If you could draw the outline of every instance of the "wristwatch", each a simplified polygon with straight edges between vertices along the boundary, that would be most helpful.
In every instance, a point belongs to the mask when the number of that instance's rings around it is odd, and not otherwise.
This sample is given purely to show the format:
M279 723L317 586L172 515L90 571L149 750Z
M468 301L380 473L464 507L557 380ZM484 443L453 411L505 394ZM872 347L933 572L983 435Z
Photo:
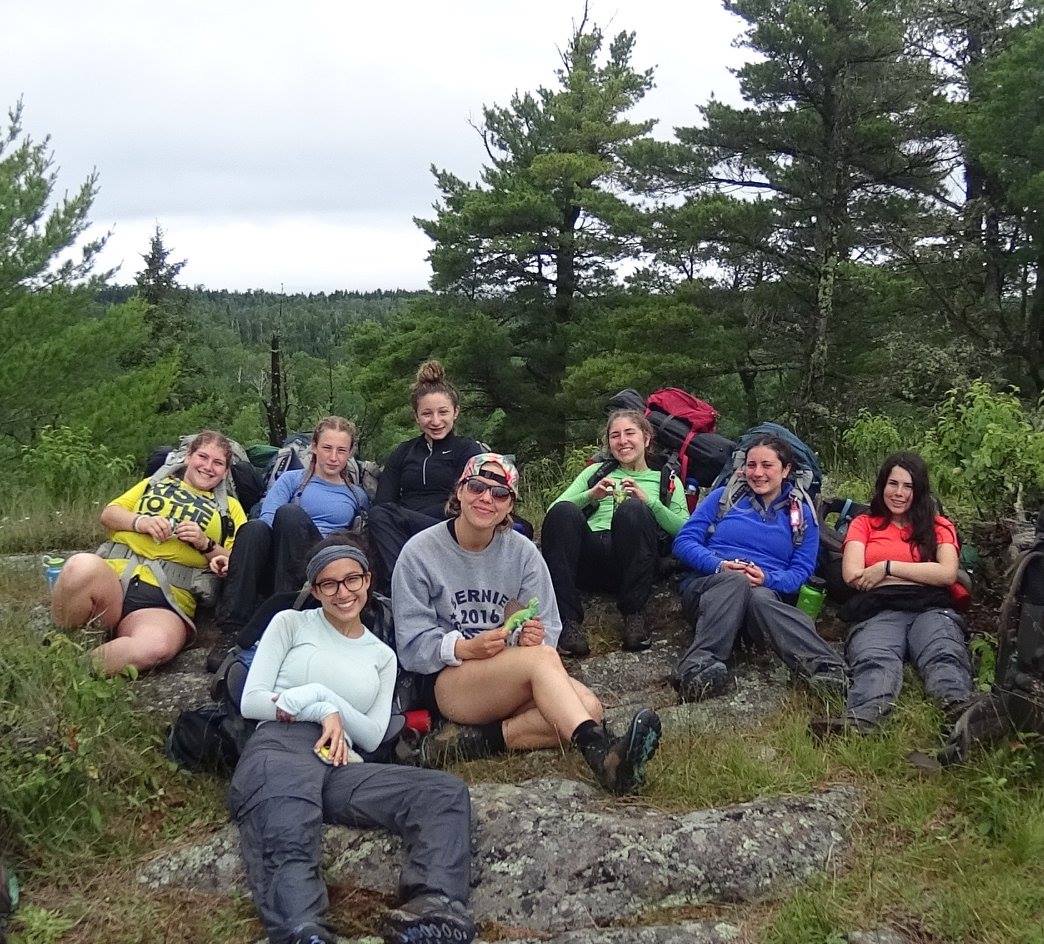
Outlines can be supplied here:
M213 538L208 538L206 546L202 549L201 553L206 554L212 551L216 544Z

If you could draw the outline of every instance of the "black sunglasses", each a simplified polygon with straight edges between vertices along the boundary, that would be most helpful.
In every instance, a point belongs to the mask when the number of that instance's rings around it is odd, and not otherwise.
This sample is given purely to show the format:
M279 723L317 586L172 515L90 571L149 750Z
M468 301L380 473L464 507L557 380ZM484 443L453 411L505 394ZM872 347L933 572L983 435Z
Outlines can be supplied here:
M478 477L472 477L467 479L465 484L468 491L477 496L483 494L488 490L494 500L501 501L513 496L513 492L508 486L496 484L491 484Z

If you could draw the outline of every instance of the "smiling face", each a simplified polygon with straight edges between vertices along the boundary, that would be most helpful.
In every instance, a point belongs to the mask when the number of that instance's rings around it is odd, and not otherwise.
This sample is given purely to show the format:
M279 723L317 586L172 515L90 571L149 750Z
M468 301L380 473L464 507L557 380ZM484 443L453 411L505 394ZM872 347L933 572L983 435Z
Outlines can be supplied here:
M649 436L645 433L632 418L624 416L613 420L608 431L608 443L611 454L623 466L629 468L645 465L645 453L650 444Z
M419 398L416 409L415 418L418 426L426 438L431 442L436 442L444 439L451 434L459 413L459 407L455 407L450 397L444 393L429 393Z
M212 441L205 441L186 457L186 467L183 478L185 482L195 488L206 491L211 491L219 485L228 470L228 459L225 451Z
M485 465L479 470L479 474L459 483L456 490L461 509L461 517L473 528L479 531L491 531L504 521L513 508L514 498L512 494L500 497L494 497L493 488L499 493L505 488L501 468L491 465Z
M340 481L351 454L352 444L352 439L349 433L331 429L322 430L317 443L312 446L316 462L315 471L320 477L329 481Z
M900 466L893 466L884 485L883 492L883 498L885 506L893 518L905 519L914 501L914 490L912 476L908 471Z
M746 480L751 491L767 503L773 500L779 495L784 480L791 470L790 465L784 466L775 451L769 446L762 445L753 447L748 451L744 467Z
M319 601L328 620L339 629L361 624L361 614L366 602L370 583L370 576L356 560L343 559L332 562L320 572L312 586L312 593Z

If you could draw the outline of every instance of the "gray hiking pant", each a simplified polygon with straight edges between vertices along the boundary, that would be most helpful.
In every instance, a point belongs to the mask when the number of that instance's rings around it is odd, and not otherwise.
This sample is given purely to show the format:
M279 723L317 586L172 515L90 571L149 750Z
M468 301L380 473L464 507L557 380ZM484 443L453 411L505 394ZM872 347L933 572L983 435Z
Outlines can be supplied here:
M843 659L817 634L813 620L806 613L782 601L774 591L764 587L752 588L743 573L727 570L713 575L690 578L681 589L683 610L695 626L693 641L674 671L677 679L728 659L740 633L756 645L767 644L792 671L804 677L830 673L844 673Z
M921 613L886 610L854 626L847 637L846 652L852 676L847 702L847 715L864 722L876 723L891 711L901 690L904 660L910 661L921 677L927 694L942 706L967 699L973 691L969 654L964 640L962 619L951 609L932 609Z
M323 822L356 827L383 827L403 838L407 858L400 874L399 890L403 901L422 894L439 894L466 903L470 892L470 797L464 782L444 772L394 765L355 763L336 768L326 765L311 751L321 732L319 724L269 722L258 726L235 770L229 790L228 806L239 828L242 855L255 904L272 944L286 944L296 929L307 922L322 925L329 902L319 863Z

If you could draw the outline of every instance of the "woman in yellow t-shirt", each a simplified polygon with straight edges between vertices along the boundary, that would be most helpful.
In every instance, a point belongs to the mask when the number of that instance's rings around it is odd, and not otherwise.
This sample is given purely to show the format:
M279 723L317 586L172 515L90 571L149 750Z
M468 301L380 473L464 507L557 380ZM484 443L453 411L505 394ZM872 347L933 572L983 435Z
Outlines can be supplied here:
M184 470L157 482L143 480L103 508L100 519L110 533L113 556L105 557L89 553L75 554L62 569L51 599L54 623L65 628L82 626L94 618L111 631L111 638L94 653L95 664L107 674L115 674L131 664L141 671L171 660L184 646L195 629L191 621L197 604L190 588L195 577L207 571L223 576L236 531L247 519L237 499L229 497L225 517L213 492L225 478L231 463L231 444L223 434L207 430L197 435L189 445ZM124 571L130 567L134 569L128 578Z

